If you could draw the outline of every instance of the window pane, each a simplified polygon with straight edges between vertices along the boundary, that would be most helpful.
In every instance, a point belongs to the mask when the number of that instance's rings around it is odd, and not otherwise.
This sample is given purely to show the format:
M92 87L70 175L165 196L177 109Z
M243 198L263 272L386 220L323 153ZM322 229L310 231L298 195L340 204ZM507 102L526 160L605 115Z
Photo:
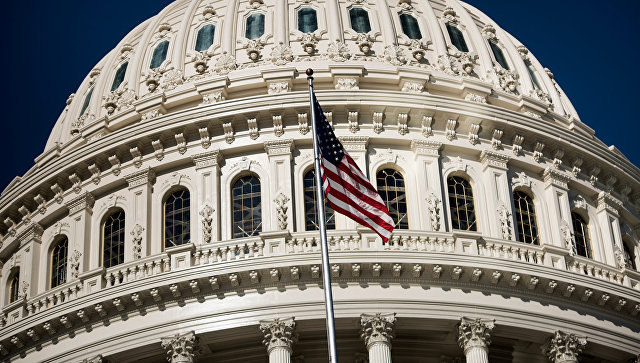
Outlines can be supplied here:
M237 180L232 187L233 203L233 219L232 224L233 234L233 238L238 238L254 236L262 231L261 200L260 182L258 178L254 176L246 176Z
M315 170L311 168L304 176L304 194L305 226L305 230L318 230L319 228L316 193ZM327 202L324 196L325 221L327 229L335 229L335 212Z
M491 41L489 41L489 43L495 58L498 63L505 69L509 70L509 67L503 53L501 49L498 45Z
M169 44L169 41L163 41L154 49L151 62L150 64L150 68L153 69L157 68L163 63L166 58Z
M116 72L112 85L111 90L112 91L116 90L121 84L124 80L124 79L128 65L128 62L126 62L120 66Z
M10 282L10 288L9 303L14 302L18 300L19 296L19 271L15 273Z
M588 229L588 225L584 219L578 214L572 211L571 215L574 232L575 251L573 252L578 255L589 258L592 258L592 253L590 243L590 238Z
M92 96L93 88L91 88L87 94L84 100L83 106L82 106L80 114L81 116L84 114L88 107Z
M531 197L522 191L514 191L514 201L517 229L518 234L517 239L520 242L538 245L539 241L534 203Z
M265 15L260 13L256 13L249 16L246 21L246 30L245 37L249 39L256 39L260 37L264 34L265 28Z
M206 50L213 44L215 31L215 26L212 24L208 24L203 27L199 30L197 34L195 50L198 51L202 51Z
M311 33L318 29L316 11L311 8L303 8L298 11L298 30L304 33Z
M464 52L468 52L469 51L463 36L462 32L456 27L448 23L446 26L447 28L448 33L451 39L452 44L460 51Z
M458 230L477 231L474 203L472 189L470 184L465 178L455 176L447 179L447 184L449 199L450 211L452 223L452 228Z
M103 267L108 268L120 264L124 262L124 251L125 229L125 213L121 210L120 210L113 213L105 219L103 230Z
M65 238L59 241L52 250L51 255L51 272L50 287L53 288L65 283L66 282L66 278L68 247L68 240L65 236Z
M411 39L421 39L422 37L417 20L412 16L408 14L401 14L400 16L401 26L404 34L408 36Z
M408 229L407 204L403 177L401 173L393 169L381 169L376 175L378 191L386 206L394 222L396 229Z
M190 193L186 190L178 190L170 195L165 202L164 207L164 249L184 244L190 242Z
M353 8L349 11L351 26L351 28L355 31L359 33L368 33L371 29L370 23L367 11L361 8Z

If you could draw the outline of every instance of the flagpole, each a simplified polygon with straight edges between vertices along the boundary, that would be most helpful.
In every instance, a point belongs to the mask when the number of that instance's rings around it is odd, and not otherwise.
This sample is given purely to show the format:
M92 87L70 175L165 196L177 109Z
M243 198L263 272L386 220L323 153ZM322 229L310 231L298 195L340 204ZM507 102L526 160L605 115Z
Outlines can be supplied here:
M320 171L320 154L317 141L316 128L315 106L313 100L313 70L309 68L306 71L309 87L310 110L312 122L312 130L314 150L315 172L316 196L321 243L322 265L322 273L324 289L327 333L330 361L332 363L338 363L337 356L335 330L333 303L331 280L327 238L324 205L324 196Z

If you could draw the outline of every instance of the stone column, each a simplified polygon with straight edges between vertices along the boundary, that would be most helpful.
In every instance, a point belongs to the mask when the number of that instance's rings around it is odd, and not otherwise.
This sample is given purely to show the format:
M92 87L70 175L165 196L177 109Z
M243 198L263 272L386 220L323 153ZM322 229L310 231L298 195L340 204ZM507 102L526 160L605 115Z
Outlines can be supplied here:
M620 204L609 194L605 192L600 192L597 198L597 220L602 232L602 245L604 255L599 259L606 264L620 268L624 265L624 259L619 223L619 214L618 209ZM594 249L596 244L592 242Z
M152 186L155 179L154 169L146 168L125 176L127 184L133 198L132 209L133 218L129 219L133 221L133 226L130 226L131 230L129 234L134 238L132 259L137 259L155 253L160 253L162 248L161 226L157 226L158 234L154 247L158 250L150 251L151 231L151 204ZM161 217L157 219L161 223Z
M198 228L199 234L195 243L196 245L209 243L221 240L220 239L220 168L219 164L221 157L218 149L192 156L197 174L196 186L197 190L197 208L200 218L202 228Z
M493 151L483 150L480 156L480 160L483 166L483 182L486 187L485 191L485 195L493 197L486 198L486 208L489 216L496 216L493 218L488 218L490 227L490 236L507 240L512 240L513 233L511 199L508 192L509 186L507 175L508 163L510 159L508 156Z
M494 327L494 320L483 319L477 318L475 319L463 317L458 328L458 342L461 348L463 348L467 363L488 363L488 347L491 343L490 339L490 335Z
M167 360L171 363L192 363L196 361L196 356L199 352L199 338L196 336L194 331L190 331L190 332L179 334L169 337L161 338L161 342L162 348L167 350Z
M574 334L560 331L556 331L553 336L549 337L542 348L543 352L549 359L552 363L578 363L578 356L585 347L587 343L586 337L580 337Z
M426 198L419 200L420 209L419 213L424 216L421 221L420 225L422 230L441 231L446 230L446 223L444 220L443 200L444 200L440 165L439 160L439 152L442 146L441 142L421 140L411 140L411 148L415 155L416 169L416 179L415 183L420 191L427 191L423 194L416 191L416 195L426 195Z
M236 29L236 24L238 16L238 0L229 0L226 7L225 11L223 27L222 38L221 40L222 50L227 52L231 55L235 55L235 50L234 41L236 33L234 30Z
M344 30L341 23L341 18L338 0L327 0L327 11L329 39L330 42L336 41L343 42L343 32Z
M391 363L391 341L394 336L395 313L388 313L366 314L361 314L361 336L365 342L369 355L369 363Z
M396 45L396 35L394 26L390 11L389 6L386 0L376 0L376 9L379 16L382 35L385 46L390 45Z
M69 211L69 219L71 232L69 238L67 276L66 282L76 279L89 263L91 243L91 222L92 208L95 202L93 195L87 191L66 204Z
M260 321L260 329L264 335L263 344L266 346L269 357L269 363L291 363L292 346L297 340L297 334L295 331L295 322L293 317L282 319L277 318L272 320L266 320Z
M39 269L47 267L41 267L40 260L41 247L43 231L43 227L39 224L35 222L31 222L17 237L20 242L21 247L19 252L22 256L22 263L20 267L20 278L19 285L22 295L27 299L38 294L39 281L38 277ZM46 287L46 283L43 285Z
M275 18L283 20L276 22L274 30L274 44L278 44L281 42L286 45L289 45L289 25L288 18L289 20L288 9L288 0L277 0L275 8Z
M568 184L569 178L562 173L549 167L543 173L543 180L545 183L545 198L548 204L548 216L550 229L550 235L551 241L542 240L541 244L553 245L571 250L573 245L573 229L570 214L570 205L568 195ZM536 211L540 225L544 225L544 223L542 211Z
M272 231L293 231L293 209L291 206L293 198L291 180L291 167L293 139L268 141L263 144L269 160L269 171L271 178L269 188L272 201L275 205L275 209L276 213L272 213L270 221L263 226L263 231L267 232Z

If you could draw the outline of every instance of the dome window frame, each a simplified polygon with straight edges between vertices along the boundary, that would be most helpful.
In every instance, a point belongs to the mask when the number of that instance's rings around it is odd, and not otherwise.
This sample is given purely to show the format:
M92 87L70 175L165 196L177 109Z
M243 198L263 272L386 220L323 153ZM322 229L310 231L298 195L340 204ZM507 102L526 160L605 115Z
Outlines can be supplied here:
M410 217L409 213L410 207L408 200L408 189L405 174L397 168L387 164L378 167L375 173L376 189L386 207L394 222L394 229L399 229L406 230L410 229L410 225L409 221ZM388 171L393 171L393 175L386 175L384 178L384 187L381 183L380 173ZM396 178L394 186L389 186L386 182L389 177ZM395 191L396 197L391 200L388 200L389 192L394 192L394 189L399 189ZM398 174L402 182L402 187L397 186L397 181L396 174ZM400 187L401 189L402 197L398 196ZM395 208L390 208L391 203L395 204ZM381 190L385 190L385 195L381 194Z
M265 218L263 211L263 187L261 178L258 174L250 172L243 172L233 178L229 186L231 208L230 219L231 223L230 230L230 238L235 239L251 237L256 237L263 231ZM248 197L239 198L243 201L248 198L251 202L250 210L251 216L250 220L252 229L249 234L244 228L240 227L238 233L236 233L236 223L244 223L247 221L242 214L242 209L236 211L236 196L234 195L234 191L237 187L236 185L245 178L249 178L257 180L259 189L258 191L253 190L253 185ZM259 203L256 207L253 202L255 198L259 199ZM240 219L236 220L236 212L240 214ZM254 226L255 220L259 220L258 226ZM245 183L239 187L244 188ZM258 212L259 216L254 218ZM243 197L246 194L242 193Z
M589 220L584 214L577 210L572 210L570 214L572 229L572 239L573 245L572 247L573 251L576 255L591 259L594 259L593 239L591 238L591 234Z
M446 187L446 192L445 196L447 203L447 210L446 211L449 216L449 225L451 231L480 232L478 216L477 215L477 206L478 200L475 196L473 179L465 173L454 171L444 177L444 183L443 187ZM468 184L468 188L470 191L470 198L466 196L466 189L464 195L460 198L455 198L456 192L453 199L449 189L449 179L458 178L463 180ZM461 199L470 200L473 207L470 211L466 208L464 210L465 214L465 218L464 222L468 225L466 229L459 228L461 219L459 216L460 203L456 202L454 206L452 199L457 200ZM456 213L457 227L454 223L454 208L457 212ZM463 188L467 189L467 187L463 185Z
M349 17L348 16L349 22L349 28L358 34L370 34L373 29L371 22L371 18L369 12L365 7L359 6L352 6L347 10ZM365 24L360 24L366 27L367 25L369 30L364 31L364 29L358 30L354 28L354 24L353 22L354 18L353 13L355 11L361 11L362 13L355 15L357 16L363 14L367 16L361 18L366 20Z
M498 65L502 68L506 70L511 71L512 67L512 63L507 53L505 53L504 48L501 44L495 37L491 39L487 39L487 44L488 42L491 57L493 63Z
M255 11L255 10L246 13L243 18L242 37L249 40L256 41L260 41L264 39L267 32L267 15L265 11L259 10ZM262 21L262 33L258 36L249 38L248 34L249 28L249 19L257 15L261 15L263 20Z
M421 40L425 39L419 19L416 15L410 12L402 11L397 14L398 22L400 27L398 35L400 37L401 35L407 38L409 42L415 40L421 41ZM417 38L412 37L406 32L405 25L403 21L403 16L404 18L408 17L412 18L415 22L415 26L417 26L417 31L420 36Z
M68 270L69 266L68 262L69 256L70 241L67 235L62 234L57 236L49 249L48 256L48 261L49 263L47 284L49 289L53 289L68 282L69 272Z
M162 38L151 47L151 51L149 54L149 60L147 63L150 70L162 69L165 65L169 63L170 48L172 43L170 39ZM160 61L154 61L156 54L156 52L162 44L167 44L166 48L163 52L165 57Z
M513 213L513 218L515 221L514 229L516 241L525 244L539 246L541 245L541 231L539 225L539 218L537 212L540 208L536 207L536 200L532 192L523 188L515 188L512 193ZM528 208L524 210L520 208L521 204L516 202L516 197L521 195L525 197L519 197L519 199L525 199L526 206L531 206L532 210ZM526 214L527 219L525 224L524 218Z
M125 59L120 62L113 69L112 78L112 83L110 88L110 92L114 92L120 88L124 85L126 86L126 76L130 60L129 59ZM122 76L122 79L118 80L119 76ZM122 71L123 66L124 70Z
M453 21L445 19L443 21L441 18L441 29L446 42L448 46L451 46L458 51L465 53L469 53L473 51L472 44L469 44L466 40L468 39L468 35L465 28L461 23L457 21ZM450 28L456 30L461 36L464 45L466 50L461 49L454 43L450 29Z
M195 29L195 33L194 42L192 49L197 52L205 52L211 49L211 48L215 43L218 30L217 22L210 21L200 25L200 26ZM211 42L206 48L198 49L198 41L202 33L205 29L205 28L213 27L213 33L211 37Z
M100 225L100 265L107 269L126 262L126 229L127 225L126 220L126 212L120 207L110 209L102 218ZM108 267L105 263L106 242L107 240L106 229L108 220L117 214L122 214L120 222L123 226L117 232L122 241L117 241L118 249L121 248L122 252L117 254L116 260L120 262L113 264L109 264ZM109 235L109 240L113 241L115 232L111 232ZM109 250L113 250L113 243L111 243ZM112 256L109 260L113 260Z
M192 193L187 187L181 186L177 186L170 189L164 193L162 200L162 251L175 247L190 243L193 241L192 230ZM180 208L171 210L171 217L179 216L183 219L177 222L183 225L177 238L174 232L171 236L177 241L172 241L171 245L167 245L167 229L168 225L167 210L167 204L171 198L178 193L183 193L179 196L183 201ZM185 207L184 198L185 191L188 195L188 200ZM175 222L168 226L175 230L176 223ZM172 217L172 221L176 219Z
M316 195L315 172L314 166L309 166L302 174L302 194L303 198L304 227L304 231L314 231L319 230L318 221L318 215ZM323 192L324 197L325 217L326 226L327 230L336 230L336 218L337 214L329 204L326 199L326 196ZM312 179L308 179L308 175L313 173ZM309 211L309 207L313 208L313 211Z

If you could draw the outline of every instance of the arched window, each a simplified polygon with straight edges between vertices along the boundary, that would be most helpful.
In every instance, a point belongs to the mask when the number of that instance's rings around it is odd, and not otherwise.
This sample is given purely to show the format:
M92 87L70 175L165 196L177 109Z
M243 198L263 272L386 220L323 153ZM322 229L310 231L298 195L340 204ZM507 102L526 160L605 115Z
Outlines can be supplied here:
M51 252L51 256L50 287L54 288L65 283L66 282L67 272L68 243L68 238L64 237L56 243Z
M9 285L9 303L11 303L17 301L19 297L19 270L13 274L13 275L10 280Z
M128 66L128 62L124 62L117 70L112 84L111 91L112 91L116 90L121 84L124 80L126 72Z
M510 69L502 51L502 49L494 42L489 40L489 44L496 61L505 69L508 70Z
M317 14L315 9L311 8L303 8L298 11L298 30L304 33L312 33L318 29L317 18Z
M461 31L456 27L448 23L446 25L447 31L451 40L452 44L460 51L464 52L468 52L469 51L463 35Z
M81 116L84 114L88 107L89 106L92 95L94 88L92 87L88 92L86 96L85 97L81 110L80 115Z
M580 215L578 213L572 212L571 215L574 233L574 240L576 249L575 253L581 256L592 258L592 254L589 233L588 229L588 225L584 218Z
M318 230L319 228L318 214L316 205L317 201L316 196L315 169L310 169L304 176L303 182L305 217L305 230ZM325 219L327 229L335 229L335 212L326 201L326 197L324 197Z
M245 37L249 39L255 39L259 38L264 35L265 29L265 15L261 13L254 13L247 17L246 22L246 26Z
M261 188L260 181L257 177L249 175L240 178L233 184L232 191L233 212L232 217L232 228L233 238L238 238L254 236L262 231L261 204Z
M150 64L150 69L154 69L160 67L163 62L165 61L167 54L169 44L169 40L166 40L157 45L153 52L152 57Z
M530 76L536 89L541 90L543 89L539 82L538 78L537 78L535 70L533 66L530 62L526 62L526 65Z
M622 246L623 244L623 248L625 267L628 269L632 269L637 270L637 267L635 261L635 256L633 252L632 242L628 241L623 241Z
M407 14L400 14L400 20L401 26L404 34L411 39L421 39L422 37L420 29L416 18L411 15Z
M401 173L393 169L388 168L379 170L376 175L378 191L388 210L394 222L396 229L408 229L409 227L408 223L407 206L404 179Z
M456 230L477 231L475 211L472 188L469 182L464 178L457 176L450 176L447 180L449 203L452 224L452 228Z
M197 35L196 40L195 51L204 51L208 49L212 45L214 41L215 25L211 24L208 24L199 29Z
M521 191L515 191L513 195L514 201L516 221L517 223L517 241L537 245L539 244L539 238L536 219L535 208L532 198L527 194Z
M365 9L355 7L349 10L351 28L358 33L367 33L371 31L371 27L369 18L368 13Z
M108 268L120 264L124 262L124 251L125 229L125 213L121 209L110 214L105 220L102 226L103 256L103 267Z
M184 244L190 242L190 194L188 190L184 189L180 189L170 194L167 198L164 204L164 249Z

